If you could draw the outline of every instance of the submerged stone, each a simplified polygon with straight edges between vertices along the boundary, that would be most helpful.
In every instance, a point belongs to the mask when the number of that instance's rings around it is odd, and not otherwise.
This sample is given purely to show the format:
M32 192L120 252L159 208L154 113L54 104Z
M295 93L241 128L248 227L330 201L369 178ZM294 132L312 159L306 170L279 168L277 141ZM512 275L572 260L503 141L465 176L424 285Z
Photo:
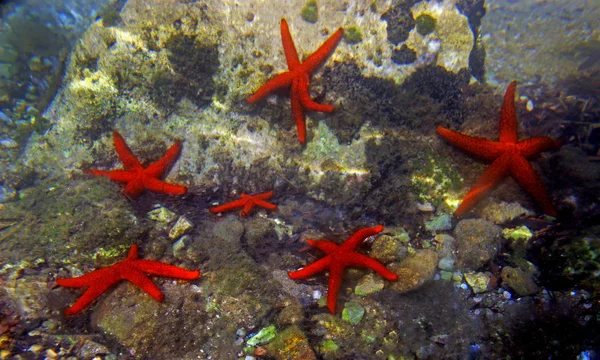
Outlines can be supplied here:
M344 308L342 312L342 319L352 324L356 324L360 323L364 315L365 311L364 307L359 303L355 301L351 301L344 304Z
M183 216L181 216L177 221L169 233L169 238L174 239L176 239L180 237L190 230L194 227L194 225L187 217Z
M491 277L490 274L484 273L465 273L464 278L467 283L471 288L474 293L477 294L485 292L489 290L489 285Z
M501 228L491 222L481 219L467 219L459 222L454 229L457 253L457 267L464 270L469 269L478 269L494 257L498 251Z
M529 272L518 268L514 268L506 265L501 271L502 284L513 290L518 297L533 295L539 292L541 290L535 281L535 270Z
M425 228L431 232L444 231L452 229L452 220L450 214L442 214L442 215L435 217L428 221L425 221Z
M155 221L163 223L169 223L175 219L177 215L172 211L166 208L161 206L147 213L147 217L152 220Z
M257 334L250 338L247 342L247 344L253 346L267 343L274 339L277 334L276 328L275 325L271 325L267 327L260 330Z
M390 265L387 269L399 275L398 280L390 283L390 288L399 293L404 293L418 288L423 285L426 281L432 278L438 265L438 256L436 252L428 249L418 250L411 256L410 256L400 263Z
M381 291L385 285L384 281L379 275L371 274L367 274L359 280L358 284L355 288L355 294L360 296L364 296Z
M307 338L301 329L298 326L294 325L285 329L274 338L269 344L265 346L266 350L266 355L278 360L291 359L316 360L316 356L309 343Z

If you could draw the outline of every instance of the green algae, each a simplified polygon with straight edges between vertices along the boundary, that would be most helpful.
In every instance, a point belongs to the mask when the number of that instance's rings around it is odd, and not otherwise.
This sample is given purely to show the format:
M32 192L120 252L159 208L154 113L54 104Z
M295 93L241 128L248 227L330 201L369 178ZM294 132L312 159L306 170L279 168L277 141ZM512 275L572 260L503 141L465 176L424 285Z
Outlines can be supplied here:
M518 227L511 229L503 229L502 232L503 237L508 240L517 241L526 241L530 239L533 235L533 234L526 226L522 225Z
M275 325L271 325L267 327L260 330L257 334L250 338L247 342L248 345L254 346L264 344L269 342L274 339L277 334L277 331Z
M330 339L322 341L319 345L319 350L322 352L329 353L336 352L339 348L339 346L332 340Z
M362 319L365 313L364 307L359 303L355 301L345 302L344 308L342 312L342 319L352 324L359 324Z
M411 177L411 183L418 200L423 203L429 202L436 207L445 201L447 203L453 203L453 197L452 192L457 190L463 182L462 178L451 164L445 161L440 157L429 157L423 164Z
M350 44L356 44L361 42L362 40L362 34L361 30L357 27L356 26L352 26L345 29L344 30L344 35L343 33L344 39L345 41Z
M308 0L302 10L301 13L302 18L306 21L310 23L316 23L318 20L318 10L317 1L315 0Z
M436 19L431 16L427 14L424 14L420 15L415 19L417 32L423 36L425 36L431 33L435 30L436 24Z

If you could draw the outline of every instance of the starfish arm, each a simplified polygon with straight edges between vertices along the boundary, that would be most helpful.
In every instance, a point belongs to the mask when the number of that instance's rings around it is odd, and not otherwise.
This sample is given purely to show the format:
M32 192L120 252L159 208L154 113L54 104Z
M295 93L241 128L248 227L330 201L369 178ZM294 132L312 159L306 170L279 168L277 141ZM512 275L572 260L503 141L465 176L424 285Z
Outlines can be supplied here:
M161 158L144 169L144 173L152 177L158 177L162 175L172 164L176 160L180 153L181 149L181 143L178 141L173 144Z
M384 226L379 225L378 226L367 228L362 228L357 231L349 238L342 244L340 245L340 249L347 252L352 251L364 241L368 237L376 234L382 231Z
M135 198L139 196L144 190L144 184L142 180L138 178L139 179L133 179L132 181L128 182L124 189L125 193L129 195L131 198Z
M309 238L308 243L310 247L316 248L322 251L327 254L334 252L339 249L339 245L333 242L325 240L310 240Z
M115 170L109 171L93 169L86 170L87 173L97 176L101 176L109 178L111 180L119 182L129 182L136 177L136 173L131 171L123 170Z
M499 136L499 142L504 143L510 143L514 144L518 141L517 128L517 119L514 101L516 85L516 81L512 81L508 86L505 95L500 115Z
M146 178L144 181L144 187L149 190L155 192L171 195L181 195L187 193L187 187L180 185L170 184L156 178Z
M250 195L256 199L267 200L265 199L270 199L273 195L273 191L270 191L266 192L253 195ZM241 195L243 196L247 196L249 195L243 194Z
M286 20L282 18L281 21L280 26L282 37L282 42L289 70L292 71L296 70L300 65L300 61L290 32L289 27Z
M250 104L254 104L256 102L261 100L269 94L275 91L283 88L288 87L292 84L293 78L293 74L289 71L280 74L263 85L246 101Z
M560 148L561 142L548 137L534 137L518 142L517 147L522 156L527 159L541 152L549 150L556 150Z
M302 70L307 73L311 73L329 57L339 42L343 34L342 28L339 28L336 32L329 37L321 46L302 63Z
M313 101L310 97L308 89L308 75L304 74L298 78L297 95L301 105L304 108L312 111L323 112L332 112L336 109L332 105L326 104L320 104Z
M210 212L215 213L224 212L240 208L244 206L248 200L243 198L218 206L214 207L210 209Z
M356 253L348 253L346 256L346 263L351 266L356 267L369 268L375 271L387 280L391 281L395 281L398 279L398 275L388 270L383 264L376 260L362 254Z
M117 131L113 131L113 139L116 150L118 155L126 170L132 169L133 168L137 168L142 166L138 159L135 157L123 138Z
M263 200L255 199L252 201L257 205L266 209L271 210L275 210L277 209L277 205L273 204Z
M132 267L131 269L123 274L123 277L137 286L143 290L158 302L162 302L164 300L164 296L156 284L153 283L152 280L141 271Z
M104 280L96 282L86 290L80 298L70 307L65 310L65 315L70 316L75 314L81 311L111 287L119 281L110 281Z
M157 261L147 260L138 260L132 265L136 268L147 274L157 275L180 279L189 280L193 280L199 278L201 274L199 270L187 270L176 266L163 263Z
M299 270L291 272L288 272L288 276L292 279L304 279L314 275L326 269L330 266L331 262L331 256L326 256Z
M240 213L241 216L248 216L255 206L255 203L253 199L248 199L250 200L247 200L243 207L242 211Z
M139 256L138 255L138 247L136 244L132 244L128 252L127 258L125 259L130 260L137 260Z
M61 287L76 288L91 286L96 283L101 282L113 282L118 281L120 277L113 267L105 267L96 270L84 275L78 277L72 278L60 278L56 280L56 284Z
M292 84L291 97L291 107L292 111L296 124L298 134L298 138L300 143L304 143L306 140L306 131L305 116L305 112L300 101L298 93L298 81L294 81Z
M553 216L557 215L556 211L553 206L550 197L541 181L528 161L524 157L518 156L514 156L511 164L510 171L511 174L519 184L525 190L534 197L538 204L546 214Z
M475 137L459 133L455 131L438 126L435 131L445 140L462 150L468 153L486 160L494 160L504 152L504 147L501 143L488 140L483 138Z
M460 216L473 207L481 198L484 195L508 173L512 156L508 153L501 156L492 163L467 194L459 206L454 213L455 216Z
M336 305L337 299L341 285L344 268L344 265L340 263L332 263L331 265L328 283L328 290L327 303L330 313L334 314L336 309Z

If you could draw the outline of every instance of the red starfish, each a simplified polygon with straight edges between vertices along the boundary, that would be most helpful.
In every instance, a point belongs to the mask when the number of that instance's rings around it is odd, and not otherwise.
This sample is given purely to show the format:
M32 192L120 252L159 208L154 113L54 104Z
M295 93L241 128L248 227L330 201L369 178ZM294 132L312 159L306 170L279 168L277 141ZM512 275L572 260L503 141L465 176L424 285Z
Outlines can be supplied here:
M85 172L98 176L104 176L114 181L128 183L125 187L125 192L132 198L139 196L146 189L156 192L173 195L180 195L186 193L187 187L179 185L169 184L157 178L167 170L179 155L181 148L180 141L173 144L161 158L157 161L144 168L138 159L134 156L122 137L118 132L114 131L113 136L114 143L117 153L126 170L116 170L108 171L91 169Z
M304 279L320 272L328 268L330 269L327 304L331 314L335 313L337 296L341 285L342 277L345 268L350 266L354 267L369 268L374 270L387 280L394 281L398 280L398 275L386 269L384 265L374 259L362 254L356 253L355 250L367 237L377 234L383 230L383 226L379 225L375 227L358 229L353 235L340 245L330 241L324 240L308 240L309 245L326 253L326 256L311 264L297 271L289 272L289 277L293 279Z
M56 280L57 285L64 287L76 288L89 287L73 306L65 310L65 315L73 315L79 312L87 306L112 286L124 279L129 281L141 288L158 302L164 301L164 296L160 290L148 277L145 273L155 275L165 276L173 278L189 280L197 279L200 275L200 271L196 270L190 271L174 266L156 261L138 259L138 249L137 245L133 244L130 249L127 258L116 264L96 270L82 276L74 278Z
M344 33L341 27L331 36L312 54L301 64L293 41L286 20L282 18L281 25L282 40L289 71L280 74L263 85L246 101L251 104L260 100L273 91L286 87L291 87L291 107L296 123L298 133L299 141L304 144L306 137L305 114L305 109L321 112L334 112L334 107L330 105L316 103L310 98L308 88L310 74L326 60L332 52Z
M548 194L542 183L527 160L543 151L560 148L561 142L547 137L535 137L519 141L517 133L517 119L514 101L516 82L512 82L507 89L501 111L499 130L499 141L495 142L482 138L470 136L463 134L438 126L436 130L440 136L460 149L488 161L493 161L491 165L478 180L454 213L456 216L460 216L474 206L482 196L508 174L512 175L519 185L533 196L545 213L556 217L556 212L551 202Z
M240 214L241 216L245 216L249 214L256 205L257 205L270 210L278 209L276 205L264 200L269 199L273 196L273 191L268 191L270 192L261 193L253 195L249 195L244 193L241 194L240 199L218 206L212 208L209 210L213 213L225 212L239 208L243 208Z

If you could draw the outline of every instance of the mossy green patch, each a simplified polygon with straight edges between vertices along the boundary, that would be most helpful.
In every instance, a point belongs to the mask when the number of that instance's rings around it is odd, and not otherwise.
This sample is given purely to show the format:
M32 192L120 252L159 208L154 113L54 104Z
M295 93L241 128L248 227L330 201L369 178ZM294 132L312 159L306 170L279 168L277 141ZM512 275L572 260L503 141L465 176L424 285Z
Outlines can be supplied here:
M445 200L452 200L449 192L457 190L462 183L463 180L452 166L444 161L439 157L435 158L429 157L417 171L411 176L411 183L419 201L424 203L429 202L435 206L439 205Z
M308 0L302 10L301 13L302 18L306 21L310 23L316 23L318 20L318 10L317 1L315 0Z
M436 19L431 16L427 14L423 14L418 16L415 20L416 20L416 26L417 32L423 36L425 36L431 33L435 30L436 24Z
M359 28L355 26L351 26L351 27L344 29L344 39L347 43L352 44L356 44L361 42L362 40L362 34Z
M250 338L247 342L247 344L253 346L267 343L271 341L276 336L277 332L275 325L271 325L267 327L260 330L257 334Z
M351 302L346 302L342 313L342 319L352 324L359 324L362 319L364 315L365 311L364 307L359 303L355 301L349 301Z

